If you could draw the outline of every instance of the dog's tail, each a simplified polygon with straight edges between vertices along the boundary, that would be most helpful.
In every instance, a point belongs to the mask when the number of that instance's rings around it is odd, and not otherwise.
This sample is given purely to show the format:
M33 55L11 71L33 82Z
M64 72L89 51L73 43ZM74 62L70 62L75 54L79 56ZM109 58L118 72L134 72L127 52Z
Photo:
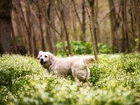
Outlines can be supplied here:
M94 58L90 56L86 56L88 57L84 57L83 61L85 65L88 65L93 63L94 62Z

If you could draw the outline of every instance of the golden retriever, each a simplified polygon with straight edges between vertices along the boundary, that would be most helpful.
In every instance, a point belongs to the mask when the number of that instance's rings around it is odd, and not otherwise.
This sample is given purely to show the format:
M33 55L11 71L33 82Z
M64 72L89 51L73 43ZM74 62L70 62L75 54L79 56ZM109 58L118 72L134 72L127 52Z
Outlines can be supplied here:
M78 79L82 84L86 82L88 83L89 86L89 84L88 79L90 75L90 71L88 67L87 66L93 62L94 62L94 61L93 57L89 56L75 56L63 58L60 58L55 56L51 53L50 52L46 52L40 51L38 55L39 61L40 59L40 64L45 68L49 71L47 72L54 74L58 76L68 76L72 74L72 77L73 75L74 79Z

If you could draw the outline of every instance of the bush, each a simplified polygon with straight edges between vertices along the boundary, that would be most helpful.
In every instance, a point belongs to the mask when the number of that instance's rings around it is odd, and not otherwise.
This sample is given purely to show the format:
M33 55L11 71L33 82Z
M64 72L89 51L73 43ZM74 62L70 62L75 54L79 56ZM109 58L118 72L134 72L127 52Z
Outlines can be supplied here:
M92 105L140 105L140 84L139 80L140 74L140 54L133 54L125 55L121 54L111 55L101 54L103 55L99 55L99 64L94 64L90 66L91 73L90 80L91 87L86 86L86 84L82 87L78 87L79 83L71 80L72 79L59 78L52 75L46 74L46 70L42 68L42 67L36 59L29 57L25 57L17 55L3 55L0 59L0 65L2 65L0 69L0 105L6 104L15 105L83 105L87 104Z
M2 55L4 56L0 57L0 66L1 64L0 71L0 90L5 92L3 93L1 93L0 96L1 96L0 100L0 104L3 103L7 102L7 100L5 100L5 96L6 98L8 94L12 94L14 98L15 97L19 95L19 94L16 92L22 90L24 85L28 84L28 80L32 78L34 78L34 76L38 74L39 76L39 71L41 70L41 66L36 64L38 64L38 62L36 60L30 57L25 57L18 55Z
M90 42L77 41L73 41L70 43L73 55L86 54L93 54L93 50L92 43ZM112 52L112 47L108 45L102 43L98 43L98 45L99 53L104 54L111 54ZM66 47L66 51L64 51L63 47L61 42L57 43L56 46L58 50L57 52L59 52L57 53L63 56L67 56L66 55L68 52L67 46L67 42L65 40L64 45L65 49ZM117 51L116 47L114 53L118 52Z
M106 44L100 43L98 43L98 45L99 53L106 54L111 54L112 52L112 47ZM117 51L116 47L113 49L115 50L114 53L118 52Z
M74 55L85 54L92 54L93 50L92 49L92 44L89 42L76 41L72 41L70 44L71 46L72 52ZM67 52L69 51L67 49L66 52L64 50L61 42L60 42L56 44L56 46L58 50L58 54L63 55L63 57L66 53ZM64 47L67 48L67 43L65 40L64 45Z

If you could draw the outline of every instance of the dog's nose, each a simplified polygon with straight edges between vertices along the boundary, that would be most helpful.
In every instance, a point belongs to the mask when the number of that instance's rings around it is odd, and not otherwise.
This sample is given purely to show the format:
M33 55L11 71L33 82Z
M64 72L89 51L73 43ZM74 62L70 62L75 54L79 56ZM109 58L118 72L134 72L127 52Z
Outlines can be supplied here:
M43 58L42 59L41 57L40 62L43 62Z
M44 61L42 57L40 60L40 64L43 65L44 63Z

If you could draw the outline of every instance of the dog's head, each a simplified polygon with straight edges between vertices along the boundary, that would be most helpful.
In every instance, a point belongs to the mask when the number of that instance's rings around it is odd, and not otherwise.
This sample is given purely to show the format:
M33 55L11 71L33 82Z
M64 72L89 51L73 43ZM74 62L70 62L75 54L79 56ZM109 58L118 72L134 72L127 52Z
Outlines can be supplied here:
M51 64L53 59L53 54L49 53L51 52L46 52L40 51L37 58L40 60L40 64L42 65L47 64Z

